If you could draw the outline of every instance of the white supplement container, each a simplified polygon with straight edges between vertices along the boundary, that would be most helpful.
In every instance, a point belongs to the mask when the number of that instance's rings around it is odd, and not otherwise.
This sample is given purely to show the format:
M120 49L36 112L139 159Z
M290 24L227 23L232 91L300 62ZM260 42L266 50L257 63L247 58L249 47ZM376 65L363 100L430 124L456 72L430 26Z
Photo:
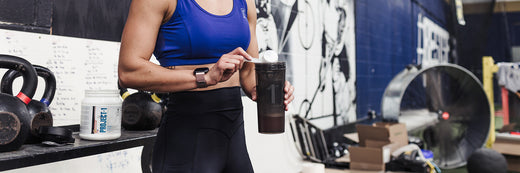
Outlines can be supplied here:
M82 139L93 140L110 140L119 138L121 135L121 120L122 100L119 95L119 90L85 90L85 97L82 102L81 109L81 116L80 131L79 135Z

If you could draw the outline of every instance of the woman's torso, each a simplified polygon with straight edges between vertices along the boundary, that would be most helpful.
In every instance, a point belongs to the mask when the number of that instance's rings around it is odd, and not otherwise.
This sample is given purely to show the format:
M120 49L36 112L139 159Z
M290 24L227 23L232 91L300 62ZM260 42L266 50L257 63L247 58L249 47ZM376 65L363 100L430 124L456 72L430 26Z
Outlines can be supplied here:
M173 70L194 70L195 68L206 67L210 68L219 59L221 55L229 52L238 47L245 49L249 46L250 36L250 32L247 17L247 3L243 0L222 0L218 2L214 1L200 0L173 0L171 6L173 10L168 11L165 22L161 25L158 36L154 53L157 59L163 67L168 67ZM200 88L194 90L208 90L225 87L236 86L240 86L238 73L236 73L228 80L206 88Z

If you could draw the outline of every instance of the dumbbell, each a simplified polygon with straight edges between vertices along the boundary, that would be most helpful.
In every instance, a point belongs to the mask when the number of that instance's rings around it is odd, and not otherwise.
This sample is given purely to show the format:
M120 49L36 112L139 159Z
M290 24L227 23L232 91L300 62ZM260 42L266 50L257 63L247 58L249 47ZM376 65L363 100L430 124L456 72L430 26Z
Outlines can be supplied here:
M8 55L0 55L0 68L4 68L16 70L22 73L23 83L20 92L15 96L4 93L0 93L0 152L18 150L24 143L30 132L30 115L26 105L30 102L32 97L34 96L37 85L37 75L35 70L32 65L26 60L19 57Z
M138 91L135 93L130 94L127 89L118 84L120 94L123 100L122 107L122 127L128 130L151 130L156 128L159 126L164 109L164 105L162 104L161 99L157 94L143 91Z
M55 94L56 88L56 80L54 75L51 70L45 67L37 65L32 65L36 71L37 75L43 78L45 82L45 88L42 97L40 101L32 99L27 106L30 116L31 123L30 124L30 134L27 139L25 143L32 144L42 142L38 134L38 128L45 126L53 127L53 119L52 114L48 106L49 106L53 99ZM0 85L1 92L12 95L12 88L14 80L18 77L21 76L20 72L11 69L6 72L2 78Z

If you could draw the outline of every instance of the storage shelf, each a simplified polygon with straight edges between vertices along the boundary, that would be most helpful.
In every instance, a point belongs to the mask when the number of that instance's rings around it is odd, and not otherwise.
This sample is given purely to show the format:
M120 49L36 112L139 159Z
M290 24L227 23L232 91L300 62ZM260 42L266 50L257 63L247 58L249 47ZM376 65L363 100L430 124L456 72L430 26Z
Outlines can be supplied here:
M46 146L42 144L25 144L18 151L4 152L0 153L0 171L20 168L65 160L104 153L114 151L141 146L144 146L141 158L141 166L144 173L151 172L149 169L150 158L157 131L157 129L153 130L145 131L129 131L123 130L120 138L114 140L100 141L93 141L80 139L78 132L74 132L72 136L76 139L74 144L62 146Z

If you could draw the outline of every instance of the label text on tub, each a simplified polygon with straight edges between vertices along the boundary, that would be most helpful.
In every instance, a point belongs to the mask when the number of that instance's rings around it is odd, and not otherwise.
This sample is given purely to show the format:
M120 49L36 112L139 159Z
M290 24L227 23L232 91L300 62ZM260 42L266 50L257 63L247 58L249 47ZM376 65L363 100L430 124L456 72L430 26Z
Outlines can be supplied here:
M107 123L106 125L107 119L107 108L101 108L100 121L100 133L106 133L107 127Z

